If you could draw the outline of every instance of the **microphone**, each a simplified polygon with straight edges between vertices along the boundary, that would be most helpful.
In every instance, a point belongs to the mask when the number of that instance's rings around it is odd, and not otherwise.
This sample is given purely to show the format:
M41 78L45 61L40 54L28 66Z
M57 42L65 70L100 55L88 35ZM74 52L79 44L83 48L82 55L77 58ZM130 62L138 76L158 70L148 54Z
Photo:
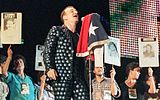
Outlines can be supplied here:
M84 17L83 18L82 16L81 21L83 21Z

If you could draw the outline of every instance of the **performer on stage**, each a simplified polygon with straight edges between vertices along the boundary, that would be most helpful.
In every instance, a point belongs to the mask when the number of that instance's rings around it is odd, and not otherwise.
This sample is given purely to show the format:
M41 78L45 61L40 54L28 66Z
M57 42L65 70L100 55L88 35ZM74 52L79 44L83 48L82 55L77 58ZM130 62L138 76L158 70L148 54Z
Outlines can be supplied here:
M109 72L111 72L110 74L111 78L106 78L104 75L104 67L99 67L95 66L94 69L95 78L92 81L92 91L93 89L92 96L93 100L114 100L114 98L118 98L120 96L121 92L119 87L116 81L115 82L115 77L116 73L114 68L112 66L112 70Z
M148 74L150 82L151 83L147 85L145 82L138 80L140 81L137 81L140 75L140 68L138 63L136 62L132 62L128 64L126 68L126 72L128 76L126 80L124 81L126 82L121 83L120 86L122 92L121 92L122 94L120 100L130 100L134 99L139 100L145 100L145 93L155 93L156 91L155 83L153 75L153 71L152 68L148 68Z
M12 53L11 46L10 46L7 51L8 57L7 57L2 69L4 70L2 71L5 79L4 79L7 84L8 84L10 91L10 93L9 100L35 100L37 98L37 94L36 89L32 80L31 77L25 74L24 69L26 66L25 58L21 55L17 55L14 60L14 68L16 72L16 74L14 73L8 72L9 65L12 58Z
M57 100L69 100L72 98L75 100L89 100L89 95L87 83L85 80L85 69L84 58L82 58L76 57L76 53L77 43L79 38L79 34L76 31L76 26L79 20L78 11L72 6L67 6L61 13L61 19L64 24L61 26L53 26L50 30L46 39L45 44L44 57L44 62L47 69L47 75L50 79L54 79L53 80L51 84L53 86L55 98Z

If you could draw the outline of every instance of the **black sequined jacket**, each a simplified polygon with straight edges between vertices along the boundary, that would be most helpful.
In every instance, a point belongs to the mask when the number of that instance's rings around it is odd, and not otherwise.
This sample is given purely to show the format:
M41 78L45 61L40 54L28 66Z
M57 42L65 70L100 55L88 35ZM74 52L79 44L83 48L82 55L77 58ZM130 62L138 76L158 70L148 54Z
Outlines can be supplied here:
M73 44L71 35L68 33L70 32L67 27L61 26L53 26L50 30L48 34L44 46L45 44L45 48L43 56L45 67L46 65L46 69L52 68L56 70L58 72L58 76L62 77L61 78L61 79L68 80L72 78L73 76L77 77L81 78L80 77L84 78L84 70L85 72L84 59L82 58L76 58L76 62L77 61L80 63L74 66L73 67L73 63L75 59L75 51L73 47Z

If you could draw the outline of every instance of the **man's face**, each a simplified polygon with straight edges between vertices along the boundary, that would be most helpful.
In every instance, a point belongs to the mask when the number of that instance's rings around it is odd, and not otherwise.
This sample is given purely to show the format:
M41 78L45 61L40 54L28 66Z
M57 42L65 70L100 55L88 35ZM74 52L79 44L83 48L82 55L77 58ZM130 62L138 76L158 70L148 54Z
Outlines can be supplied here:
M104 73L104 67L95 67L94 70L94 74L97 76L102 76Z
M23 70L24 68L24 63L22 59L19 59L15 62L16 66L16 70Z
M14 22L10 20L8 20L6 25L7 29L14 29Z
M132 70L130 70L132 78L134 79L138 79L140 75L140 68L138 67L136 68L135 68Z
M149 52L151 51L151 47L150 46L146 46L146 51Z
M113 51L117 50L116 49L114 45L112 43L110 46L110 50Z
M69 7L65 9L65 13L63 17L65 23L65 21L71 22L74 22L78 23L79 19L78 11L73 7Z

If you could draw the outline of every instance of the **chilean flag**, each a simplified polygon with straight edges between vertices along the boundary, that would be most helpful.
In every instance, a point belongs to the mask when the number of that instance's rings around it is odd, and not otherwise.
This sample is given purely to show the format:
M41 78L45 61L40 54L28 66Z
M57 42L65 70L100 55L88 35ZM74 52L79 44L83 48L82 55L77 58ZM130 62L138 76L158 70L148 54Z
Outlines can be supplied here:
M77 51L76 56L81 57L85 57L89 55L89 53L92 54L94 50L97 46L101 46L108 42L108 36L106 32L101 23L100 19L100 15L96 13L92 13L87 15L83 18L80 34L80 35L77 47Z

